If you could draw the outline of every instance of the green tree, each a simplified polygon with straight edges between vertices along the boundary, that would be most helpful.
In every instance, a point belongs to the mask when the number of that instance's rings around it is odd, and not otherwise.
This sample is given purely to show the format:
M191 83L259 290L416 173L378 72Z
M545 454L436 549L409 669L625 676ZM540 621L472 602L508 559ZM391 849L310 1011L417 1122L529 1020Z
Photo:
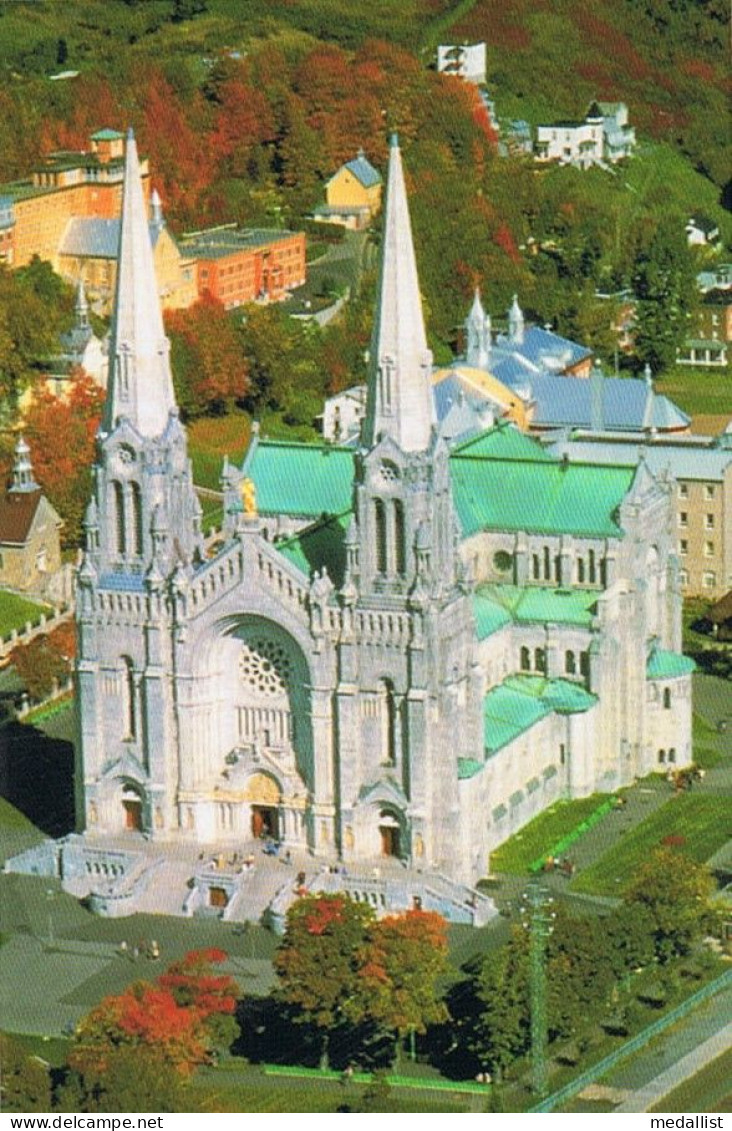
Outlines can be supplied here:
M397 1051L404 1036L425 1033L427 1026L447 1020L447 1011L438 989L438 983L447 971L447 937L445 920L439 914L414 910L398 916L388 916L371 925L368 931L368 940L362 955L361 976L369 1018L397 1036Z
M194 1102L188 1083L180 1074L171 1070L167 1057L156 1048L147 1048L143 1057L139 1049L131 1046L119 1046L105 1053L104 1060L96 1064L89 1062L82 1071L68 1070L64 1082L57 1093L56 1106L62 1111L103 1113L149 1111L172 1112L191 1111Z
M469 1033L469 1046L483 1067L499 1080L510 1063L527 1052L530 1039L529 1006L529 968L526 932L516 927L509 942L486 957L473 984L473 990L481 1008Z
M647 245L641 249L637 257L633 279L633 288L638 300L636 316L635 351L640 362L649 364L654 372L665 370L675 362L677 348L682 344L688 329L690 313L695 300L695 283L693 258L686 242L683 230L675 217L662 220Z
M671 848L662 847L656 850L641 867L625 895L624 902L631 909L639 908L648 914L653 925L653 936L656 955L661 962L665 962L677 955L688 953L693 943L702 934L709 911L709 901L713 888L713 881L707 869Z
M29 1055L18 1041L4 1034L0 1034L0 1063L2 1067L2 1082L0 1086L0 1093L2 1110L8 1112L45 1112L51 1109L51 1083L48 1067L39 1057Z
M361 1019L365 1012L363 999L364 983L361 973L361 956L366 942L367 930L374 920L374 913L370 905L355 902L340 894L307 896L298 900L288 911L286 931L275 958L275 967L279 980L277 995L280 999L298 1008L297 1021L315 1025L322 1033L322 1064L327 1064L330 1031L345 1023Z

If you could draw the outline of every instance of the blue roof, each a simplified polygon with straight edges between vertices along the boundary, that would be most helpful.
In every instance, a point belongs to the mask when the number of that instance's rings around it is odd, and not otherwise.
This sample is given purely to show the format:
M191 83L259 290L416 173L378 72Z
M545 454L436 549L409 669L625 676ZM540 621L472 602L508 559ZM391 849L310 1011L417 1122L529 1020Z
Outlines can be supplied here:
M646 415L649 389L644 379L602 377L602 426L610 430L629 431L653 426L664 430L686 428L691 419L666 398L654 394L650 420ZM531 385L532 397L536 406L532 423L539 427L590 427L592 422L592 379L541 374L534 378Z
M563 337L551 331L535 326L525 329L522 343L498 340L498 348L509 348L537 366L553 369L557 368L566 369L592 356L592 351L588 348Z
M665 442L657 440L641 443L619 437L615 440L605 439L594 440L585 437L577 440L570 439L557 441L548 447L556 455L568 454L572 459L588 463L636 466L642 449L647 466L655 476L668 467L675 478L706 481L716 480L721 481L726 470L732 462L732 450L710 445L704 447L697 441L693 447L679 438Z
M59 254L104 259L116 259L118 255L120 232L120 219L106 219L93 217L91 218L74 218L69 221L59 249ZM161 230L160 225L149 223L151 242L154 248Z
M99 588L118 591L139 592L145 592L144 580L142 574L112 573L102 574L99 580Z
M371 164L361 151L359 155L354 159L346 163L345 166L359 181L366 189L382 182L381 174Z

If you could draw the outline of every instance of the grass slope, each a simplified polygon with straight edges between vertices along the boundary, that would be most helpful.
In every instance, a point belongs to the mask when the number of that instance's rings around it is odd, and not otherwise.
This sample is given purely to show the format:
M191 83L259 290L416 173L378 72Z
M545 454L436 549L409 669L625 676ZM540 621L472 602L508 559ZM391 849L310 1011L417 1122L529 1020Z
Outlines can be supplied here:
M732 1050L713 1061L669 1093L661 1100L650 1108L651 1112L719 1112L732 1110Z
M609 795L605 794L594 794L589 797L573 801L560 802L538 816L491 854L491 870L497 872L524 872L543 853L548 853L557 842L572 831L596 810Z
M585 869L571 884L572 891L608 896L619 896L633 879L638 868L667 836L684 837L684 843L677 846L682 854L699 863L707 861L728 840L728 828L723 819L728 808L728 797L693 793L674 796L639 825L625 834L594 864Z
M0 638L6 637L15 629L23 629L27 621L34 625L39 624L41 613L51 614L52 610L50 606L29 600L14 593L0 590Z

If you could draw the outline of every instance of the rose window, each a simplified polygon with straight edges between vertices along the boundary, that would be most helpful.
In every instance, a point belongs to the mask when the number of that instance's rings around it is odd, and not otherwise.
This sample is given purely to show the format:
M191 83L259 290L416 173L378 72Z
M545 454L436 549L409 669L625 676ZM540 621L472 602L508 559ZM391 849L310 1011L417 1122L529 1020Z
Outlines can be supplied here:
M285 648L281 644L265 639L257 639L242 645L239 661L239 671L243 682L260 695L277 696L286 693L291 673L291 664Z

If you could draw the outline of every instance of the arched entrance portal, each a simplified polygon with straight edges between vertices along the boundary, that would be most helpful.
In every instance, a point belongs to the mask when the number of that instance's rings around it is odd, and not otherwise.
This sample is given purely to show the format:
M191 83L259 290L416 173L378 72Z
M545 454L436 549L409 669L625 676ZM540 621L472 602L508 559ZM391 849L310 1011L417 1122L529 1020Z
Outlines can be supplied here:
M143 802L141 796L135 788L130 786L125 786L122 795L123 827L126 831L133 832L143 832Z
M400 822L391 810L383 809L379 815L379 822L380 850L382 856L400 858L402 853L401 834Z

